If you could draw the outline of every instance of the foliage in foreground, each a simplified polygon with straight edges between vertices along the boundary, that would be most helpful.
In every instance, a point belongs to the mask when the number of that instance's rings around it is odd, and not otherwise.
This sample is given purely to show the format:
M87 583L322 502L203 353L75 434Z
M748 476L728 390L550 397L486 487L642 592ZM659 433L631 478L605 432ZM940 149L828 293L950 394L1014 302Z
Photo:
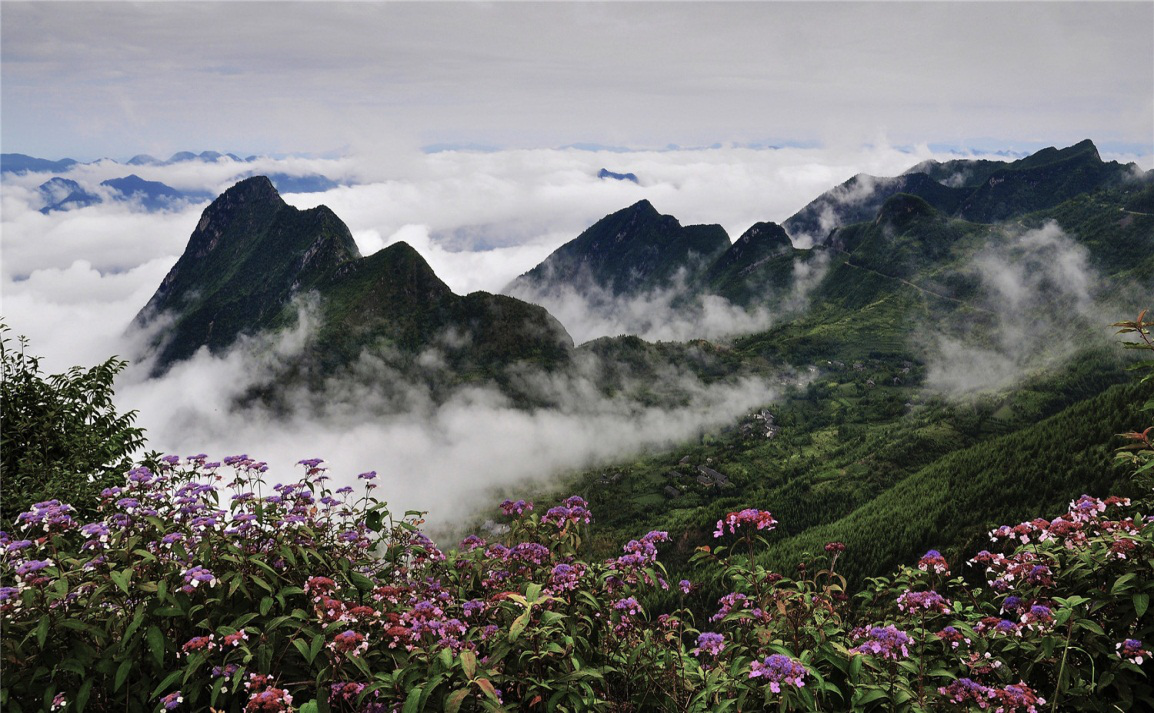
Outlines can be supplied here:
M470 710L819 710L958 711L1127 710L1154 706L1154 694L1142 665L1150 656L1154 545L1149 487L1141 500L1081 497L1061 516L991 531L992 546L960 567L933 551L851 598L837 564L854 553L831 541L820 565L805 565L788 577L752 563L777 523L769 512L751 509L730 513L717 522L717 545L696 555L723 567L730 591L700 617L685 608L655 617L641 603L648 593L670 587L656 554L668 533L655 531L625 545L620 556L597 563L579 557L592 515L579 497L540 513L523 500L502 505L510 526L487 542L473 535L447 555L421 534L416 513L396 520L371 495L373 473L361 474L369 494L356 498L352 488L329 489L321 461L305 460L299 481L267 488L264 464L241 455L217 464L200 455L132 470L123 486L103 491L102 519L82 525L60 501L39 502L0 540L0 654L5 662L0 701L6 710L451 711ZM1149 430L1128 434L1133 445L1122 454L1147 478L1154 462ZM1120 327L1149 340L1142 317ZM672 586L687 594L695 585L684 581Z
M0 500L0 521L8 523L38 500L61 496L88 514L94 514L101 489L120 482L126 470L132 466L132 454L144 445L143 430L133 426L137 412L118 413L112 403L114 379L128 363L114 357L89 369L74 367L65 373L43 376L38 357L27 354L23 337L17 347L7 335L9 329L0 322L0 408L4 422L0 437L0 480L3 496Z

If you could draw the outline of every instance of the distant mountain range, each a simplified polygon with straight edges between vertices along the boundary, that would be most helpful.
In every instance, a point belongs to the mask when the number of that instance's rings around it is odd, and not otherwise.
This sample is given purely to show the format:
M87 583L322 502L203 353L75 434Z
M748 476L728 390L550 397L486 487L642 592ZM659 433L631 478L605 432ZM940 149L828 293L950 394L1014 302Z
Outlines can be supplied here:
M158 181L148 181L134 174L103 181L97 185L83 184L74 178L56 174L37 187L43 200L42 213L72 210L111 201L135 201L147 211L178 209L189 203L198 203L211 200L213 194L201 191L183 191ZM163 160L144 154L136 155L123 164L112 159L102 159L96 162L81 163L72 159L50 160L14 153L0 154L0 172L6 176L46 173L68 174L78 167L96 164L108 164L138 167L155 167L194 162L247 164L258 160L257 156L242 158L234 154L209 151L198 153L183 151ZM307 193L324 192L342 185L322 174L295 174L276 172L265 175L282 193ZM254 169L243 168L234 176L238 180L255 175Z
M1154 276L1154 217L1139 209L1150 205L1154 174L1100 160L1092 143L1083 142L1067 149L1048 149L1015 162L965 161L919 165L899 178L883 179L859 176L822 196L782 225L758 222L732 243L720 225L683 225L644 200L603 218L509 285L505 296L483 293L455 296L413 249L402 242L367 258L361 257L346 226L325 206L302 212L285 204L268 177L246 178L208 206L184 253L137 320L144 325L163 312L175 321L155 347L160 372L205 346L214 351L231 346L239 336L287 326L296 312L296 298L314 293L319 299L318 342L306 369L321 375L348 366L367 350L385 349L414 356L430 349L443 350L453 380L502 376L510 363L527 362L553 369L568 362L574 347L564 327L543 308L560 292L598 295L589 305L671 289L686 310L705 297L718 297L740 308L796 312L795 319L769 333L742 338L786 360L836 354L889 353L910 355L910 331L928 315L945 320L964 314L969 335L987 340L994 329L992 297L971 266L977 254L1006 239L998 221L1013 218L1020 232L1058 217L1086 250L1096 271L1148 283ZM812 249L797 248L787 231L820 222L822 238ZM50 188L67 203L72 186L57 181Z
M99 192L88 190L75 180L58 177L54 177L37 187L46 204L39 211L45 214L55 211L65 211L97 204L104 202L106 196L113 201L137 201L147 210L181 209L186 203L195 203L210 200L213 196L207 192L178 190L161 182L148 181L132 174L125 177L102 181L99 186L111 190Z
M943 163L931 160L914 166L900 177L882 178L861 174L826 192L785 221L782 227L797 241L822 243L835 228L871 219L887 199L898 193L915 194L943 213L975 222L989 223L1004 220L1016 215L1053 207L1077 195L1118 185L1137 172L1136 165L1102 161L1093 141L1086 140L1064 149L1051 147L1009 163L989 160L954 160Z

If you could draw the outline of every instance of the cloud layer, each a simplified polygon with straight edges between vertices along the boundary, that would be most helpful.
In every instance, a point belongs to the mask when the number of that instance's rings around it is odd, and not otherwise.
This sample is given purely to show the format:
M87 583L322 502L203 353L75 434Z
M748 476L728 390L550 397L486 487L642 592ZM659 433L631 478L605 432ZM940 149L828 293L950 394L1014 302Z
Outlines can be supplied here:
M1052 220L1040 228L997 237L962 270L979 279L984 296L982 306L992 317L984 337L985 346L977 346L973 334L965 341L954 336L940 335L932 349L927 368L926 384L949 395L960 396L1011 385L1030 371L1067 357L1076 348L1074 333L1084 323L1096 323L1106 311L1100 301L1101 276L1090 266L1088 251Z
M141 151L161 156L189 148L187 138L245 153L344 150L395 155L400 148L439 143L470 143L514 147L560 146L580 141L639 147L790 140L855 146L883 135L904 143L927 140L960 144L999 136L1001 148L1039 148L1038 140L1072 143L1088 136L1150 151L1154 63L1149 61L1154 10L1148 3L925 3L912 12L905 5L886 3L386 3L13 3L2 5L3 143L6 149L35 154L72 154L79 159Z

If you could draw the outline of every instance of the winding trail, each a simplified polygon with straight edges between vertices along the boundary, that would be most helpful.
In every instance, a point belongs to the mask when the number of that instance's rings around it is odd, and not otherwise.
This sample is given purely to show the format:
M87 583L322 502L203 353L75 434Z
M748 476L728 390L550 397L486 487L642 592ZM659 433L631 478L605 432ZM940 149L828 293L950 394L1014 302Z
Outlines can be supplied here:
M976 306L963 300L938 293L932 290L923 287L904 279L888 275L867 267L855 264L848 258L845 263L848 266L871 273L886 279L893 280L927 294L940 299L954 302L980 312L997 317L996 313L990 310ZM851 254L844 251L839 251L851 258Z

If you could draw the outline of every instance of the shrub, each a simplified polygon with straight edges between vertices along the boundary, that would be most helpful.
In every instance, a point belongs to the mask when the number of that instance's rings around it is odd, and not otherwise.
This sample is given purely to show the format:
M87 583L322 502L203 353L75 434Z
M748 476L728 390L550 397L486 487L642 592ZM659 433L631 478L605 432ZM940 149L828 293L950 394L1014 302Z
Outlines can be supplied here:
M65 373L45 376L41 372L38 357L28 355L23 337L14 348L6 326L0 323L0 412L4 413L0 433L0 522L7 524L35 502L58 497L87 514L94 514L100 490L122 481L124 472L132 466L132 455L145 444L143 431L133 426L136 412L117 413L112 402L114 379L128 363L115 357L86 370L76 366Z

